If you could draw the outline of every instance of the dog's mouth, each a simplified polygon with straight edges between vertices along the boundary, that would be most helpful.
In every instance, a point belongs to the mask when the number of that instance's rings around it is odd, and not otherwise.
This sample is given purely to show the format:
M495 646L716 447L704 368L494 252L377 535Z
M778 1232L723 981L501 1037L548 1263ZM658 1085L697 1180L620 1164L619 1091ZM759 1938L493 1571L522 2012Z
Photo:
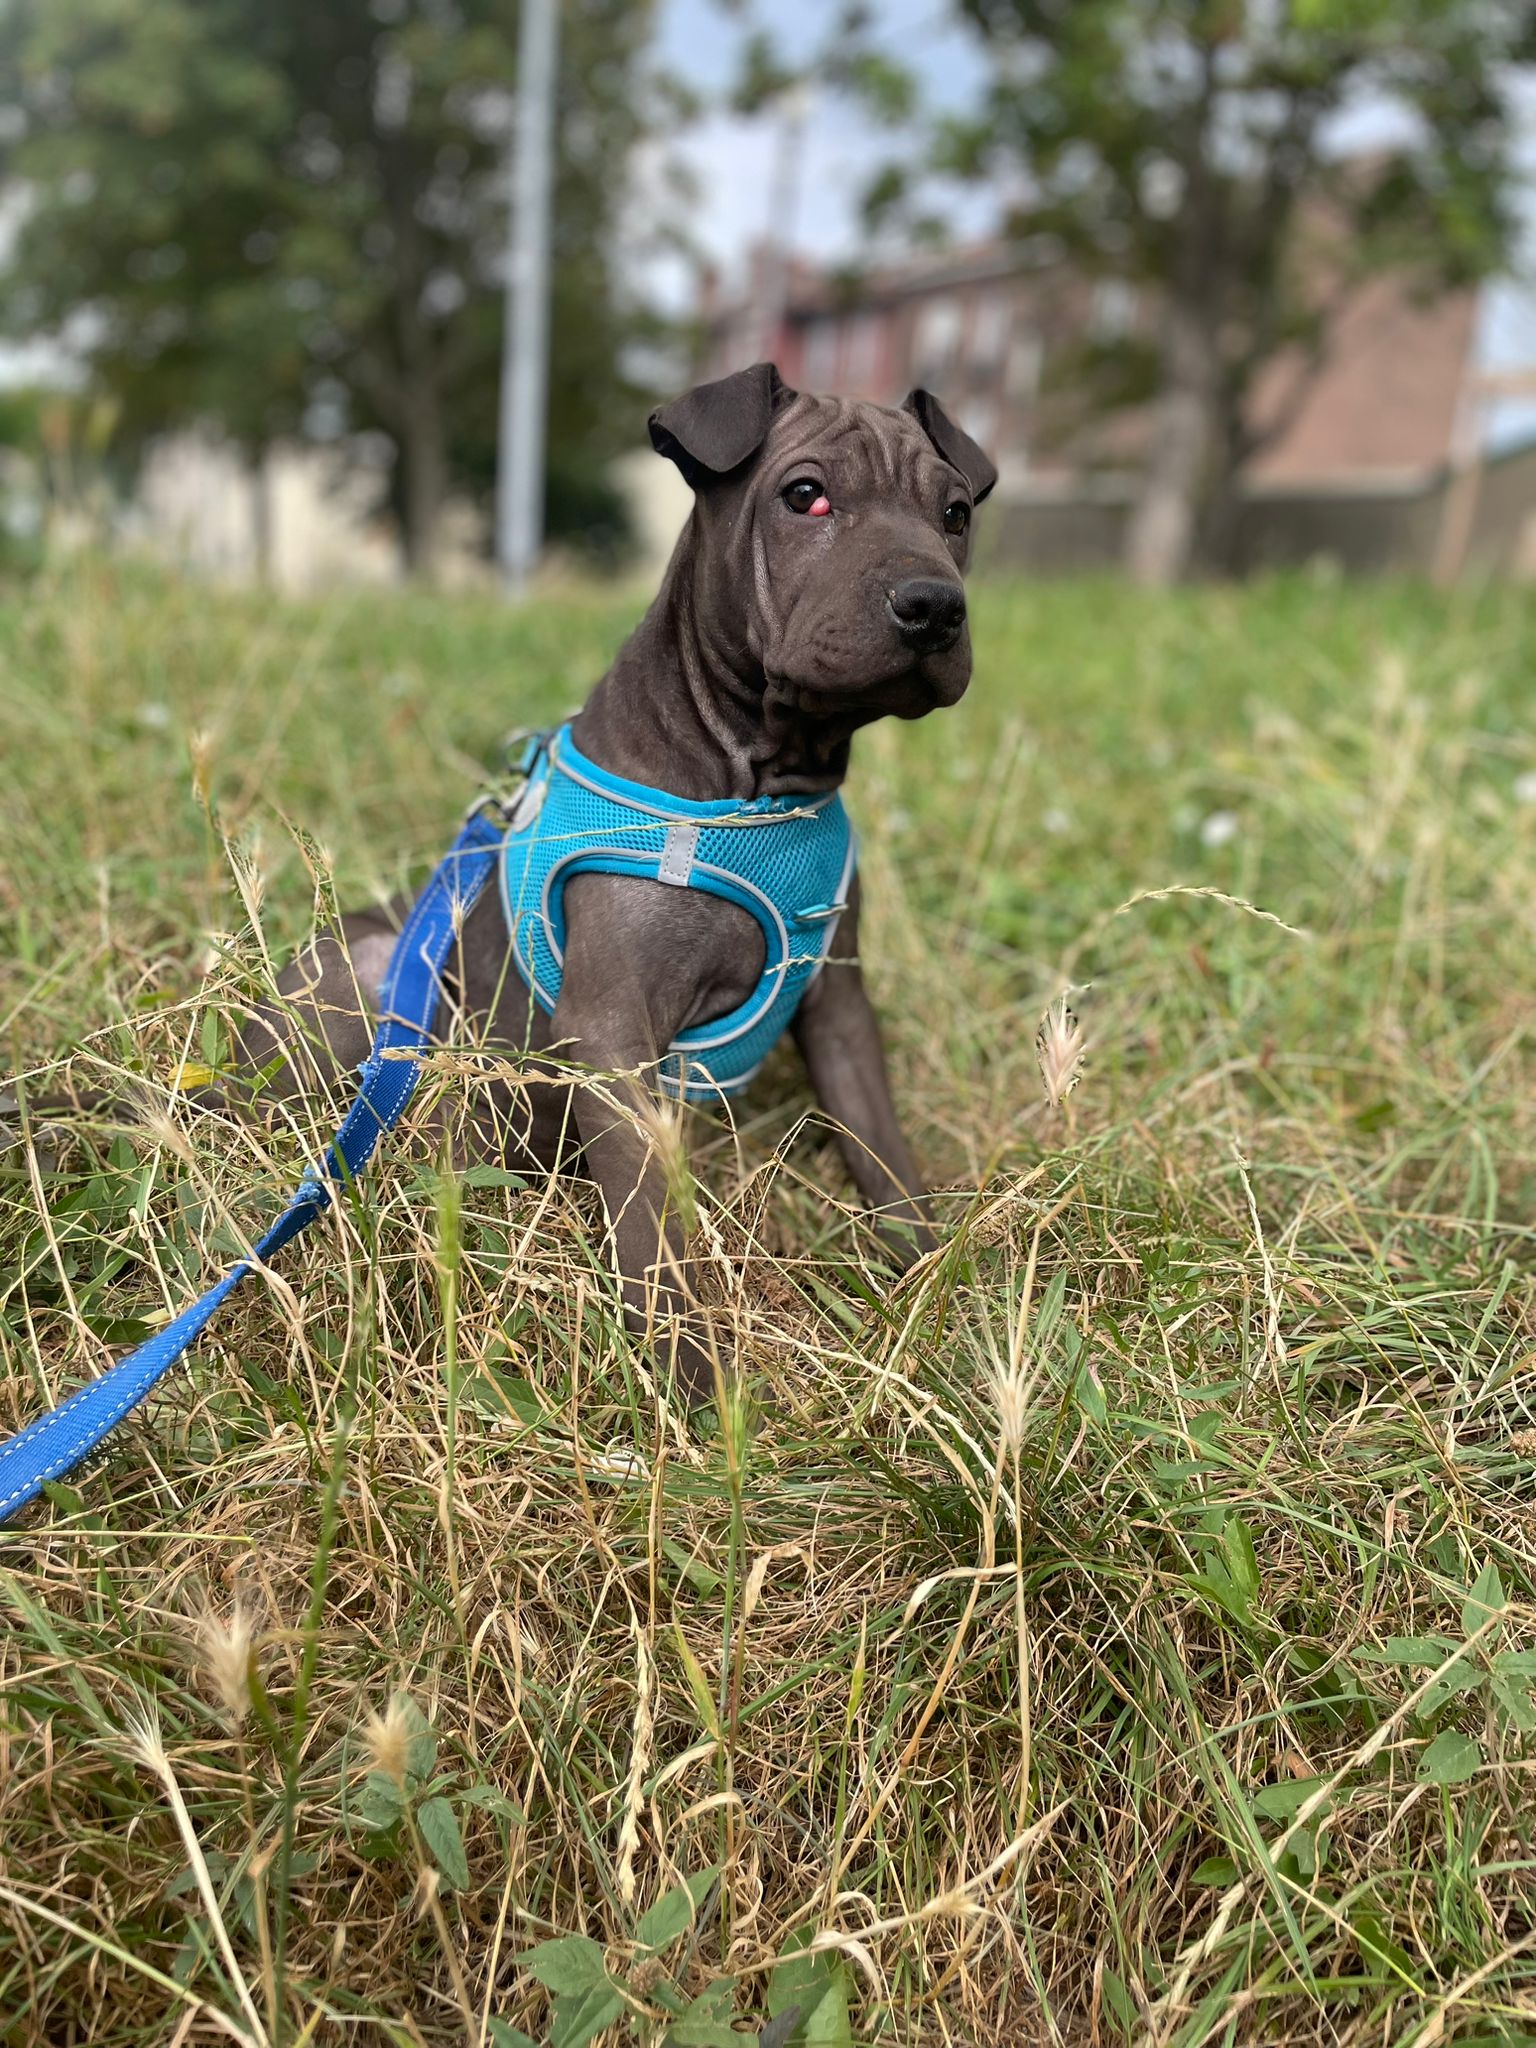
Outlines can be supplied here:
M780 679L780 693L789 697L799 715L815 720L852 718L861 723L884 715L911 721L958 702L968 688L971 664L920 658L891 675L852 687L829 688L826 684L784 677Z

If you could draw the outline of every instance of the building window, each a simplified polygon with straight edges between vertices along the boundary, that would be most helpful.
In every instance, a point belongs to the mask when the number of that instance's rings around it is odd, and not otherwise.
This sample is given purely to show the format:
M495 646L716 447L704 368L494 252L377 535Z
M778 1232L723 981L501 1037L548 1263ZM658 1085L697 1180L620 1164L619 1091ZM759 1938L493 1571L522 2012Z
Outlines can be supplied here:
M1038 395L1043 359L1043 344L1037 332L1021 331L1014 335L1009 353L1006 383L1009 397L1016 403L1028 403Z
M973 315L969 352L972 367L978 372L991 373L1001 368L1006 356L1011 320L1011 307L1007 296L1001 293L992 293L978 301Z
M828 392L837 384L839 325L834 317L818 317L808 323L805 336L804 381L815 391Z
M883 322L879 313L861 312L849 320L845 344L844 382L856 396L874 393L881 382Z
M921 305L917 317L913 354L914 378L919 385L933 387L945 381L953 372L958 355L963 313L962 305L955 297L931 297Z

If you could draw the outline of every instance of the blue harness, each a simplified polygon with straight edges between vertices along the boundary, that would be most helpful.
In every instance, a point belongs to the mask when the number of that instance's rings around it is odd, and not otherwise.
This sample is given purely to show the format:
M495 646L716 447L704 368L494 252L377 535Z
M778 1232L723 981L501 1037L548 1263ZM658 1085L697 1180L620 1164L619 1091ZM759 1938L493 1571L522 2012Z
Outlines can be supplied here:
M606 774L584 759L563 729L535 742L524 764L530 779L508 822L476 807L419 899L396 942L380 995L381 1016L355 1101L324 1157L306 1172L281 1215L230 1270L156 1335L0 1445L0 1525L92 1453L188 1350L235 1289L314 1222L361 1173L413 1094L442 993L442 972L470 907L499 870L520 966L537 1001L551 1010L559 989L564 930L561 891L570 874L586 869L641 875L727 897L756 915L767 939L767 963L757 991L731 1015L680 1035L665 1063L688 1094L714 1096L743 1087L783 1030L826 954L855 867L852 832L838 797L761 799L750 803L689 803Z
M636 876L722 898L750 912L763 930L767 955L759 982L746 1000L724 1016L680 1032L659 1064L657 1080L666 1093L691 1101L714 1101L745 1089L786 1028L827 955L854 876L855 837L839 795L766 797L747 801L689 801L613 775L582 755L566 725L533 741L524 763L527 781L509 821L501 867L501 891L511 945L521 976L541 1008L552 1014L560 993L566 934L563 890L574 875L590 872Z

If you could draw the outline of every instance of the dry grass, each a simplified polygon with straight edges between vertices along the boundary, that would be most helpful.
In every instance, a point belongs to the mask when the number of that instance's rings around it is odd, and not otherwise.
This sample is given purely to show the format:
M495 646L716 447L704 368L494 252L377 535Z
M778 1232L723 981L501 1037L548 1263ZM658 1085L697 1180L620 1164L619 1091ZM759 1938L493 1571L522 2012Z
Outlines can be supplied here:
M0 1542L0 2037L17 2043L709 2041L1418 2043L1536 2039L1536 1831L1531 1793L1536 1151L1532 1074L1536 614L1518 593L1460 601L1296 583L1155 601L1108 587L983 591L974 696L941 722L868 735L853 787L873 908L867 942L918 1147L950 1190L944 1253L895 1285L866 1237L787 1056L734 1127L689 1120L702 1240L738 1327L745 1396L703 1433L664 1408L617 1326L589 1192L443 1171L406 1140L79 1478ZM627 599L529 609L375 597L308 611L215 597L84 564L8 597L0 614L0 1017L23 1085L131 1088L139 1110L0 1159L0 1425L13 1426L183 1301L260 1220L324 1129L199 1124L166 1085L183 1061L218 1064L225 1021L324 909L421 874L502 731L577 699L631 612ZM1052 1110L1036 1069L1036 1025L1065 986L1092 1048L1086 1078ZM480 1062L441 1058L429 1092L459 1113Z

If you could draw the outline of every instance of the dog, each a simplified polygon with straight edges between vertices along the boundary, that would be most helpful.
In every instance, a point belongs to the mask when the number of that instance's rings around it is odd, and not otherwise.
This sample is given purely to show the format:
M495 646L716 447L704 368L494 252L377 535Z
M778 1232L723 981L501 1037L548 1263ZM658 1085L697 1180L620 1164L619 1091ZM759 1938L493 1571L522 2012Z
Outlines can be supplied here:
M656 1139L655 1093L729 1093L706 1052L721 1020L746 1016L768 988L752 1051L786 1022L860 1194L904 1264L934 1244L922 1183L893 1106L880 1033L858 961L860 897L839 796L855 731L882 716L915 719L959 701L972 673L964 586L975 510L997 481L993 463L929 393L916 389L899 408L812 396L788 388L772 365L760 364L696 388L650 415L650 440L691 485L695 501L657 597L575 719L535 751L507 841L522 864L468 911L450 968L447 1036L513 1055L541 1086L495 1082L474 1094L470 1143L515 1168L583 1168L600 1186L627 1325L692 1404L714 1396L719 1351L692 1285L682 1219ZM242 1063L289 1096L362 1061L402 910L395 904L346 916L279 977L277 1001L254 1014L242 1032ZM827 898L777 914L762 875L801 864L805 878L774 885ZM612 858L565 861L596 835Z

